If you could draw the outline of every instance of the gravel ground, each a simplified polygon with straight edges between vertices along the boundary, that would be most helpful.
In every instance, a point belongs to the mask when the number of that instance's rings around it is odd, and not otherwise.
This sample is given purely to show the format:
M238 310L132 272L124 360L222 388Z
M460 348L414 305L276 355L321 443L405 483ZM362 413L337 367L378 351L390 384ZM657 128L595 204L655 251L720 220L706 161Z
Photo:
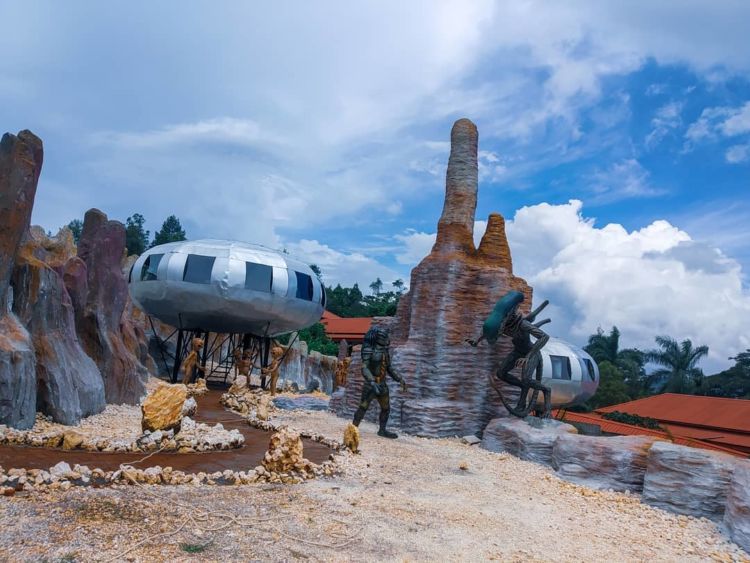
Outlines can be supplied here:
M293 486L253 485L240 487L142 486L20 494L0 501L0 561L231 561L303 559L372 561L377 560L429 560L574 561L587 560L632 561L750 561L748 555L725 538L714 523L670 514L641 504L635 496L597 491L560 481L549 469L502 454L495 454L448 439L434 440L406 437L393 441L376 437L374 424L362 423L361 455L346 456L342 461L343 475L329 479L320 479ZM339 439L347 422L327 413L281 412L274 420ZM137 545L158 533L163 535Z

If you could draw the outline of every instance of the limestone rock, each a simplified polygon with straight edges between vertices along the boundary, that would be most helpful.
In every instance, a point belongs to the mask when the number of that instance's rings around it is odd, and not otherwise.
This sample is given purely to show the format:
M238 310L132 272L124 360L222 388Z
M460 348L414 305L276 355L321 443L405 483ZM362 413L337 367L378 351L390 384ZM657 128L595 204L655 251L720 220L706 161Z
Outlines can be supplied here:
M308 351L307 342L297 340L286 353L285 358L279 369L279 382L278 387L282 389L282 381L286 384L292 383L297 385L299 389L309 389L317 385L317 389L327 394L331 394L334 390L336 369L338 362L337 357L324 355L316 351Z
M599 437L570 434L561 434L553 445L552 458L553 466L561 477L567 480L594 488L636 492L642 492L648 454L656 439L652 437L642 436L623 436Z
M197 411L197 403L192 396L188 396L188 398L184 401L181 412L183 417L188 416L193 417Z
M493 419L484 430L481 447L490 451L499 452L507 452L521 459L551 466L552 462L554 442L563 434L577 434L576 428L571 425L554 420L541 420L534 418L521 419L513 417Z
M129 301L126 279L122 275L120 263L125 247L125 227L121 222L108 220L107 216L99 210L91 209L85 214L83 228L78 247L78 257L85 263L87 271L85 301L73 299L76 316L76 324L83 348L98 366L103 376L106 400L110 403L136 404L145 392L146 368L127 346L124 337L123 324L127 325L129 321L123 315ZM72 287L71 292L81 297L81 287ZM81 284L82 280L74 278L69 274L65 279Z
M358 453L359 451L360 435L358 427L353 424L354 423L349 423L345 429L343 440L343 445L353 453Z
M228 392L229 393L235 395L241 394L248 389L248 378L243 375L238 375L235 379Z
M265 455L262 464L264 469L273 473L285 473L293 471L303 473L313 473L313 466L311 462L304 458L303 451L303 444L300 435L286 428L283 428L271 436L268 450Z
M69 425L77 424L81 418L101 412L105 406L104 386L101 373L96 365L81 347L76 331L73 305L65 285L63 275L64 266L75 250L69 230L64 228L56 237L49 238L38 227L21 247L12 279L16 290L13 310L30 332L36 355L37 409L45 414L50 415L54 421Z
M142 422L142 429L151 431L162 430L179 429L183 416L183 406L187 399L187 389L185 385L179 384L170 385L162 384L146 397L141 408L143 417Z
M410 291L401 298L396 315L393 319L374 319L372 324L391 328L391 356L394 367L408 382L410 388L405 395L390 381L392 423L408 433L431 437L479 434L490 420L507 413L488 380L510 349L510 343L502 339L495 345L482 344L477 348L470 348L464 340L479 336L482 325L498 298L510 290L519 290L526 296L520 311L529 312L533 292L524 280L513 275L510 253L501 216L493 214L479 250L474 249L473 232L477 194L477 129L469 120L459 120L454 126L451 135L451 153L446 176L446 197L435 244L432 250L411 273ZM359 403L362 384L360 351L355 346L346 386L332 395L331 409L340 416L350 418ZM368 411L367 420L375 420L378 410L376 404ZM508 387L507 397L513 401L518 390Z
M13 292L10 282L19 248L29 224L43 160L43 149L41 140L29 131L24 130L17 135L5 134L0 141L0 423L19 428L29 428L34 425L36 405L36 382L35 357L31 336L11 311L13 302Z
M746 461L736 462L728 493L723 522L733 541L750 553L750 462Z
M84 442L84 436L77 432L70 430L72 431L66 431L63 435L62 448L66 450L73 450L79 448Z
M731 477L736 458L727 454L673 444L668 442L655 443L649 453L642 498L644 502L676 513L720 521L723 517Z

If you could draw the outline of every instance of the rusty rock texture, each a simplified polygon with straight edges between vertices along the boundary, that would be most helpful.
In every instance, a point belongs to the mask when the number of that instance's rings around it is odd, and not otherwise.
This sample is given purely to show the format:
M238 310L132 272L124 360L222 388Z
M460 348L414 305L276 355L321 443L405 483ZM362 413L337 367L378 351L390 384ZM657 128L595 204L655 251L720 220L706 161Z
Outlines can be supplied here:
M733 541L750 553L750 461L744 460L736 462L728 492L727 501L723 522Z
M63 229L55 238L49 239L40 228L32 228L17 257L13 277L13 284L17 291L13 310L30 332L36 357L36 376L37 386L36 409L52 417L55 422L72 425L82 418L102 411L105 406L104 388L101 373L89 356L84 352L77 337L72 303L63 279L64 266L76 250L69 229Z
M0 423L19 428L29 428L34 425L36 406L35 356L31 336L12 311L13 291L10 282L19 248L29 225L33 204L43 160L43 142L30 131L25 130L16 135L6 133L0 141Z
M736 458L727 454L678 445L666 442L654 444L649 454L642 498L644 502L676 513L698 517L704 517L717 521L722 520Z
M521 459L552 466L552 460L553 446L558 437L565 434L577 434L577 429L569 424L554 420L542 420L535 418L520 419L515 417L492 419L485 429L481 443L481 447L490 451L499 452L507 452Z
M491 419L505 414L505 410L488 380L511 347L504 339L492 347L483 342L478 348L470 348L464 340L480 335L482 324L497 300L509 290L519 290L527 297L521 308L525 313L530 310L532 289L524 280L513 275L511 258L502 217L496 213L490 216L487 230L478 249L474 247L473 234L478 188L478 137L475 125L467 119L461 119L454 124L451 134L451 152L446 177L446 195L435 244L432 250L411 273L410 291L402 297L396 316L391 321L377 320L373 323L386 323L391 329L393 365L406 379L410 387L406 394L401 393L397 385L390 381L392 422L408 433L434 437L480 433ZM339 416L350 417L359 399L362 383L360 359L354 351L345 389L338 390L331 399L331 407ZM374 404L366 420L373 420L378 410Z
M553 446L552 457L553 466L561 478L577 483L599 489L610 489L618 491L642 492L644 485L644 480L649 452L656 439L652 437L642 436L614 436L600 437L565 434L558 437Z
M85 299L73 300L75 309L78 334L84 349L100 369L104 380L105 397L108 403L135 404L145 393L145 381L149 372L134 352L141 353L135 347L131 337L128 343L128 334L135 334L131 320L124 315L129 303L127 281L122 273L121 262L125 246L125 228L122 223L108 219L104 213L96 209L91 209L85 214L82 232L78 247L78 256L87 267ZM82 297L83 276L70 276L70 291Z
M337 357L324 355L316 351L308 351L307 342L296 340L288 351L284 360L279 369L279 378L277 387L281 389L287 383L294 383L302 390L315 387L322 392L329 394L333 392L335 377L335 373L338 361Z

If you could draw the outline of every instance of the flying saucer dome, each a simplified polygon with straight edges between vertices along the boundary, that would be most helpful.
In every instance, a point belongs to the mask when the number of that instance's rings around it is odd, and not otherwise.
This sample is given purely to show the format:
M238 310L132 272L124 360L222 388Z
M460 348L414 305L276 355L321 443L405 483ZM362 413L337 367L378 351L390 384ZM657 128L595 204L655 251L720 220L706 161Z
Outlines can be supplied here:
M129 275L130 294L134 302L147 313L170 325L183 329L230 333L248 333L261 336L271 336L305 328L315 323L321 318L325 304L325 292L322 284L309 266L285 254L256 245L233 241L206 239L165 244L148 249L134 264Z
M580 348L557 338L551 337L541 351L543 367L542 383L550 387L552 391L552 407L559 407L580 404L592 397L596 391L599 383L599 370L597 364L589 354Z

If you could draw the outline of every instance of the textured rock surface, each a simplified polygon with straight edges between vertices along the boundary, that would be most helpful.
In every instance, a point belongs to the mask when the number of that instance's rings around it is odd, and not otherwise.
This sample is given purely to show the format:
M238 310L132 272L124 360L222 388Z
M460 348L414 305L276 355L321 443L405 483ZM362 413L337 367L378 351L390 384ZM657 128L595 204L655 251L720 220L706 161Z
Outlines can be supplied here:
M33 228L17 257L13 277L13 283L17 291L13 310L30 332L35 350L37 388L36 409L51 416L54 421L66 424L75 424L82 418L102 411L105 406L104 388L101 373L96 365L81 347L76 333L73 307L63 279L64 266L75 251L70 231L63 229L55 238L49 238L37 228Z
M638 492L642 491L649 450L655 442L655 438L643 436L627 436L597 437L569 434L563 434L554 442L552 456L553 466L562 478L580 484L599 489Z
M746 461L736 462L729 489L724 517L724 523L733 541L750 553L750 462Z
M29 131L22 131L17 135L5 134L0 141L0 423L20 428L29 428L34 425L35 415L36 392L35 357L31 338L28 332L11 312L13 297L10 281L19 247L28 228L43 160L43 149L41 140Z
M465 343L466 338L475 338L480 334L482 323L499 297L511 289L522 291L526 298L521 310L528 311L531 303L531 289L524 280L513 275L510 254L502 218L493 213L479 251L474 248L473 231L477 194L477 129L469 120L461 119L454 125L451 135L451 153L446 179L446 196L435 245L430 254L411 272L410 291L401 299L396 316L391 320L376 319L373 324L388 324L392 329L392 359L394 367L408 380L409 390L403 395L391 381L391 421L409 433L427 436L448 436L480 433L490 420L505 413L499 398L489 384L487 376L494 372L511 345L503 340L493 346L483 344L474 350ZM345 387L337 391L331 399L331 409L342 417L350 417L357 405L362 386L361 363L355 348ZM373 420L378 410L376 405L368 414L367 420Z
M307 474L313 474L313 464L304 458L302 440L299 434L288 429L282 429L273 434L270 440L268 450L265 455L262 465L268 471L274 473L286 473L293 472Z
M552 466L553 444L561 434L577 434L576 428L571 425L554 420L540 420L535 418L522 420L514 417L492 419L485 429L481 444L484 449L496 452L507 452L521 459Z
M334 387L336 366L338 362L337 357L324 355L316 351L309 352L306 342L296 340L287 354L279 370L279 388L283 388L288 383L295 383L301 390L309 389L317 383L317 389L327 394L332 394Z
M183 416L183 408L188 396L187 386L181 384L169 385L163 383L147 396L142 405L142 429L151 431L175 429L180 427Z
M126 342L126 335L131 329L129 319L123 314L128 305L129 298L126 279L122 276L121 261L125 246L125 226L117 221L110 221L105 214L93 208L85 214L83 228L78 247L78 256L87 267L85 302L73 301L76 312L76 322L80 339L85 350L98 366L103 376L106 400L111 403L135 404L144 395L147 370L133 352ZM83 280L75 277L69 271L65 281L74 282L71 293L76 293L80 299L83 293L80 287ZM75 271L80 273L78 265Z
M327 411L329 406L329 398L324 396L316 396L304 395L298 396L283 396L275 397L272 401L275 406L282 410L297 410L299 409L311 411Z
M673 512L720 521L723 516L732 473L737 458L722 453L663 442L654 444L649 453L642 498L644 502Z

